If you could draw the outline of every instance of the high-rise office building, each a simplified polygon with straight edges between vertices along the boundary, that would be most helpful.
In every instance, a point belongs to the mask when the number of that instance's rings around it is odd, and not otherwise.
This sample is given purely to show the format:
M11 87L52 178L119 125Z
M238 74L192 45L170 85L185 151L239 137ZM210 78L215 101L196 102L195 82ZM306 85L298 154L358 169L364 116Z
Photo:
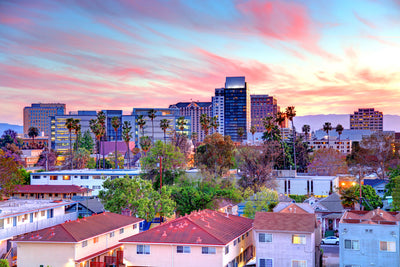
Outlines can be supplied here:
M251 95L251 126L255 126L257 132L264 132L265 128L263 124L263 118L270 117L275 117L276 113L278 112L279 108L277 104L277 100L275 97L267 95Z
M59 103L34 103L29 107L25 107L23 111L23 124L24 134L27 135L30 127L36 127L39 131L40 135L44 134L46 136L50 136L50 117L57 115L64 115L66 111L66 105Z
M65 153L69 151L70 140L69 139L69 131L65 124L68 118L78 119L81 126L81 135L83 136L86 131L89 131L94 141L95 137L90 128L90 120L97 118L97 111L78 111L76 112L71 112L67 115L58 115L50 117L50 125L51 129L50 140L51 148L60 153ZM75 133L76 132L72 131L71 138L71 145L75 144L76 137Z
M219 96L223 96L224 104L223 102L224 116L224 135L229 135L233 141L240 142L247 139L247 134L250 129L251 123L251 116L250 93L244 76L239 77L226 77L225 87L221 90L216 89L216 95L218 92ZM239 136L239 130L241 127L244 133L243 136ZM216 100L217 95L213 98Z
M374 108L362 108L350 115L350 129L359 130L383 131L383 113L378 111L374 110Z
M204 130L202 130L200 122L200 118L202 114L205 114L210 117L212 116L212 102L179 102L179 103L172 105L169 106L169 108L175 108L179 109L179 112L180 116L185 116L185 117L189 116L191 119L191 132L193 133L197 133L197 140L201 142L205 139L205 134ZM210 132L211 134L211 128L210 130L209 134Z
M215 91L215 96L212 97L212 116L215 117L216 115L217 119L218 127L216 131L213 130L213 132L217 132L221 134L222 135L224 135L224 88L216 88Z

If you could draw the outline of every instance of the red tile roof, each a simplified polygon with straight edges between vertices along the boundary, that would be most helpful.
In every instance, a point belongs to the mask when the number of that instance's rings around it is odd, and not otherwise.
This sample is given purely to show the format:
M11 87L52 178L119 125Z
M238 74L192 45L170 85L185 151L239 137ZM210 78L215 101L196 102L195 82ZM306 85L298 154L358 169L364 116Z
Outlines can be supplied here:
M91 189L89 189L75 185L17 185L14 190L14 193L61 193L59 194L68 193L86 193L88 189L90 191L94 191Z
M254 230L263 230L284 231L303 232L312 233L317 227L317 223L315 214L286 213L264 212L257 212L255 216L254 223Z
M108 212L87 217L73 221L70 221L37 231L29 233L15 239L13 241L38 242L78 242L106 233L133 224L143 221L142 219Z
M400 213L396 212L389 212L379 209L374 209L376 210L368 211L348 211L344 213L341 219L342 224L343 223L365 223L369 221L370 222L382 224L397 224L400 220Z
M207 210L197 212L193 212L189 215L176 219L136 235L120 240L120 242L125 243L131 242L140 243L192 244L211 245L225 245L235 239L252 229L253 220L246 218L233 215L229 215L217 211Z

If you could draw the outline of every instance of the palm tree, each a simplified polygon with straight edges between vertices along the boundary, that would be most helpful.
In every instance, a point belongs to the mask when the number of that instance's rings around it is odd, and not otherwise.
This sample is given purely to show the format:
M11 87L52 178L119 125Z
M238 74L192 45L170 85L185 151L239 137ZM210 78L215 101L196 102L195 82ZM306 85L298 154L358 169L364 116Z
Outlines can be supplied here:
M142 115L138 115L137 118L137 123L139 127L140 130L142 130L142 136L144 136L144 127L146 123L145 119L144 121L144 116Z
M271 134L273 130L275 125L273 121L273 117L269 116L264 118L263 117L262 121L265 129L269 136L270 134L271 136Z
M186 124L187 126L187 123L185 119L186 118L182 116L177 119L177 124L180 131L181 129L181 133L183 136L183 131L185 127Z
M72 169L72 141L71 134L73 129L75 129L75 119L73 118L67 118L65 124L65 125L69 132L69 144L70 150L69 148L70 160L70 169Z
M39 132L38 128L34 127L30 127L28 130L28 136L33 139L32 140L33 146L35 143L35 136L36 138L39 134Z
M243 137L245 132L243 128L241 127L239 127L237 131L238 135L240 138L240 143L242 143L243 139L242 141L242 137Z
M145 156L147 156L147 153L150 149L151 145L151 141L149 137L147 136L142 136L140 139L140 145L142 149L145 153Z
M332 130L332 126L330 122L325 122L323 126L323 131L327 133L328 139L328 149L329 147L329 131Z
M205 136L207 136L209 131L210 126L211 127L210 123L211 124L210 118L207 114L203 113L204 114L201 114L200 118L200 122L202 130L205 132Z
M118 165L116 164L118 163L117 156L117 146L118 134L118 130L121 124L121 122L119 118L117 117L113 117L111 121L111 124L115 132L115 167L116 169Z
M335 129L338 134L339 138L339 143L340 141L340 137L343 132L344 128L341 124L338 124Z
M275 117L275 121L278 125L279 128L281 128L281 124L286 120L286 113L280 112L280 111L276 113Z
M153 121L156 117L156 110L152 109L148 111L148 116L151 120L152 126L152 141L154 144L154 128Z
M132 137L131 131L132 129L131 123L128 121L124 121L124 123L122 126L122 137L125 142L127 147L128 159L128 169L130 169L130 152L129 143Z
M101 127L101 124L99 124L97 119L91 119L89 123L90 124L90 128L93 133L95 136L97 141L96 144L97 149L96 154L96 165L98 169L99 167L99 160L100 162L99 155L101 137L104 135L105 128Z
M305 140L307 144L308 133L309 134L310 132L310 125L303 125L302 130L305 136Z
M105 169L105 159L104 150L104 146L103 141L104 143L104 137L106 133L106 125L105 127L106 121L106 116L104 112L103 111L99 111L97 115L97 123L98 123L100 128L102 128L103 129L99 129L99 133L101 133L100 141L102 149L103 161L103 169Z
M216 133L218 126L219 128L218 117L219 116L212 116L214 117L210 118L211 122L210 120L210 127L212 127Z
M293 152L294 164L295 172L297 168L296 153L295 145L296 137L296 131L294 126L293 119L296 115L295 107L293 106L288 106L285 111L286 115L286 116L291 122L292 126L293 140Z
M74 122L74 130L76 139L75 142L75 149L77 152L79 144L78 135L80 134L81 130L81 128L80 119L75 119Z
M160 122L160 128L163 130L164 134L164 143L166 143L166 131L170 126L170 121L167 119L162 119Z
M256 131L256 127L255 126L251 126L250 131L252 134L253 142L253 146L254 144L254 135Z

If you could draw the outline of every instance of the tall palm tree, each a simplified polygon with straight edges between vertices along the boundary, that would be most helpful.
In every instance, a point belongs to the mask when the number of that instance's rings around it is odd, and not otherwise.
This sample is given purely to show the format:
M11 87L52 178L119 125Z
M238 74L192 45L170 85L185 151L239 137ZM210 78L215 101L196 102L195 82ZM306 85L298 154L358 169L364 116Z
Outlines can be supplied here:
M80 119L76 119L74 120L74 124L75 140L75 150L77 151L79 146L79 142L78 137L81 131L81 128Z
M245 132L244 128L240 127L237 129L238 136L240 137L240 143L242 143L243 142L242 137L243 137Z
M91 131L92 131L96 138L96 164L97 168L99 168L100 162L99 154L101 137L102 137L104 133L103 132L105 129L101 127L102 126L98 123L97 119L91 119L90 122L89 121Z
M132 129L131 123L128 121L124 121L123 125L122 126L122 137L125 142L127 147L128 159L128 169L130 169L130 152L129 143L132 137L131 131Z
M75 127L75 119L73 118L67 118L65 124L65 125L69 132L69 144L70 150L69 148L70 162L70 169L72 169L72 140L71 135L72 131Z
M203 113L200 117L200 121L201 127L205 134L205 136L207 136L210 128L211 127L210 123L211 124L210 118L207 114Z
M296 151L295 147L296 135L296 131L294 126L293 119L296 115L295 107L293 106L288 106L285 111L286 115L286 116L291 122L292 126L293 140L293 152L294 164L295 172L297 168Z
M32 140L33 145L35 145L35 136L36 138L39 134L39 132L38 128L34 127L30 127L28 130L28 136L33 139Z
M154 144L154 126L153 121L156 117L156 110L152 109L148 111L148 116L151 120L152 126L152 141Z
M137 123L139 127L140 130L142 130L142 136L144 136L144 129L146 122L144 119L144 116L142 115L138 115L137 118Z
M335 129L338 134L339 137L339 141L340 143L340 139L342 132L343 134L344 128L341 124L338 124Z
M218 116L212 116L214 117L210 118L210 128L211 126L214 130L214 132L216 132L218 127L219 127L218 118Z
M99 111L97 115L97 123L99 124L99 128L103 128L101 129L99 129L99 133L101 133L100 141L102 150L103 164L103 169L105 169L105 161L104 144L104 139L106 132L106 116L104 112L103 111Z
M149 137L147 136L142 136L140 139L140 145L142 149L145 153L145 156L147 156L147 152L150 150L151 146L151 141Z
M187 124L186 119L185 121L185 117L182 116L177 119L177 124L180 131L181 129L181 133L183 136L183 131L185 127Z
M170 126L170 121L167 119L162 119L160 122L160 128L163 130L164 134L164 143L166 143L166 131Z
M111 124L115 132L115 170L118 167L117 150L118 131L119 127L120 127L121 123L120 119L117 117L113 117L111 121Z
M310 125L303 125L302 130L303 134L304 132L305 138L306 144L307 142L308 135L310 132Z
M254 146L254 135L256 132L256 127L255 126L251 126L250 131L252 134L253 144Z
M328 149L329 147L329 131L333 130L332 129L332 126L330 122L325 122L323 126L323 131L327 133L328 139Z
M275 121L278 125L279 128L281 128L281 124L286 120L286 113L282 112L281 113L280 111L276 113L275 117Z
M275 116L275 122L277 123L279 131L280 136L281 136L280 141L282 148L283 164L284 168L283 166L284 169L286 165L286 159L285 146L284 141L282 137L282 132L281 127L282 129L282 123L286 121L286 113L284 112L278 111Z

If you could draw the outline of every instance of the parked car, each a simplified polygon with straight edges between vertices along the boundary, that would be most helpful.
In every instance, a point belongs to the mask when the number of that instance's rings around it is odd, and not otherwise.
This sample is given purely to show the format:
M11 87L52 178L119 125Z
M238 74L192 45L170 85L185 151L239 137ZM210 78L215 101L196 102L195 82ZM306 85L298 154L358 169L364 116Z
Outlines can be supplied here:
M330 237L323 238L321 242L323 244L334 244L338 245L339 243L339 238L334 236L330 236Z

